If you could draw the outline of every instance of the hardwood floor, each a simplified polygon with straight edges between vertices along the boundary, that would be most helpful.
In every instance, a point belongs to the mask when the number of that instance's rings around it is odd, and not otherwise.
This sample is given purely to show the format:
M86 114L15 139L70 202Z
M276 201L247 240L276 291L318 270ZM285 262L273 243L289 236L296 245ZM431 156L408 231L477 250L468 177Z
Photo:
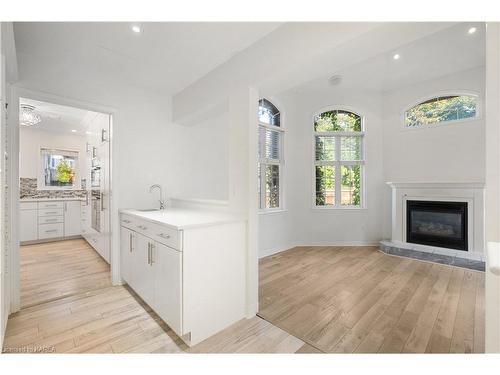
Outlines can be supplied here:
M21 307L24 308L81 292L111 286L110 267L83 239L77 239L68 241L52 242L41 244L21 246L20 254L21 258Z
M241 321L194 347L188 348L164 322L127 287L110 285L109 267L84 240L75 240L22 247L22 293L24 301L21 311L9 317L3 352L82 353L180 353L184 352L203 353L290 353L309 350L305 343L259 317Z
M260 316L309 344L311 349L320 350L324 352L359 353L425 353L459 353L484 353L484 273L480 272L383 254L374 247L299 247L260 260Z
M110 353L311 353L331 352L386 353L412 352L455 353L484 352L484 273L383 254L373 247L305 247L297 248L260 260L260 317L240 321L192 348L188 348L164 322L126 286L111 286L109 267L84 240L74 240L22 247L21 254L22 310L9 318L3 352Z

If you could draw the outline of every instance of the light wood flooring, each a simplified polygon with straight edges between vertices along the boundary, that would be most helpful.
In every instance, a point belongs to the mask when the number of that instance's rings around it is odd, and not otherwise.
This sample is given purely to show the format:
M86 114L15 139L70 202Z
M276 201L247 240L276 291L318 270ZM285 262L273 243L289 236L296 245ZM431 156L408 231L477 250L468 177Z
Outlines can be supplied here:
M311 347L324 352L356 353L425 353L459 353L484 353L484 273L471 270L387 255L378 251L376 247L299 247L260 260L260 316L277 326L308 343Z
M21 270L21 307L24 308L84 291L102 288L111 286L109 266L88 244L84 239L76 239L67 241L53 242L41 244L21 246L20 254Z
M194 347L188 348L164 322L127 287L110 285L109 265L83 240L74 240L21 247L22 296L23 304L21 311L9 317L3 352L85 353L286 353L315 353L316 349L259 317L241 321Z

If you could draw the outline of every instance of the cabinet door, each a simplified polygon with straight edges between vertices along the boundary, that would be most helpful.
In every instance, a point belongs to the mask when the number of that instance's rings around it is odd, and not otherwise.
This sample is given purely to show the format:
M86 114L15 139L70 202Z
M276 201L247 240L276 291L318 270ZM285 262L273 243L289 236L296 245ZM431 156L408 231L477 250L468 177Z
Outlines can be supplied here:
M121 260L120 265L121 277L127 284L131 284L132 271L135 242L135 237L134 232L124 227L121 227L120 244L120 256Z
M20 210L20 242L27 241L38 240L38 219L37 210Z
M151 248L153 244L153 241L146 237L138 233L135 233L135 245L132 258L131 277L131 281L130 285L134 290L148 305L153 306L154 300L154 274L152 265L150 261L151 255Z
M155 301L153 307L157 313L170 327L174 331L179 335L183 335L182 328L182 253L165 245L159 243L155 243L153 253L153 266L155 270L155 283L154 287L155 293Z
M64 204L64 236L73 236L81 234L81 212L80 214L81 205L80 201L65 201Z

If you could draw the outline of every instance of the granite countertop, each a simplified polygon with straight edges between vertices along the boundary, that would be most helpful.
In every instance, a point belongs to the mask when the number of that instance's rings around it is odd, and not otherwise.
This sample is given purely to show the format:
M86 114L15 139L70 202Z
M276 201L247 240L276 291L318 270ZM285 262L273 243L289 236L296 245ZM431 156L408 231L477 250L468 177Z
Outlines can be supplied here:
M78 197L66 197L64 198L22 198L18 201L23 202L33 202L52 201L73 201L77 200L80 201L84 201L87 199L83 197L82 198Z
M132 215L151 222L167 226L177 230L189 229L191 228L204 227L213 225L244 221L245 219L240 216L231 214L198 209L176 208L168 208L164 210L152 211L143 211L131 209L120 210L120 213L125 214Z

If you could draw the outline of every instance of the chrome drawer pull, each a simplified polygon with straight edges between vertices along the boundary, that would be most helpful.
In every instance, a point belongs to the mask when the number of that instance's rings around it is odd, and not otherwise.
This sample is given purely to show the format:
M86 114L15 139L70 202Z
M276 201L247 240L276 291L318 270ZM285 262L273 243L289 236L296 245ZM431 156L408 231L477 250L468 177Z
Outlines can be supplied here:
M131 222L130 220L122 220L122 222L127 224Z
M136 227L138 227L138 228L143 230L147 230L147 227L140 225Z
M161 233L159 234L158 235L158 236L166 239L169 239L171 236L167 234Z
M46 230L45 233L57 232L57 229L52 229L54 230Z
M56 214L59 212L46 212L46 214Z

